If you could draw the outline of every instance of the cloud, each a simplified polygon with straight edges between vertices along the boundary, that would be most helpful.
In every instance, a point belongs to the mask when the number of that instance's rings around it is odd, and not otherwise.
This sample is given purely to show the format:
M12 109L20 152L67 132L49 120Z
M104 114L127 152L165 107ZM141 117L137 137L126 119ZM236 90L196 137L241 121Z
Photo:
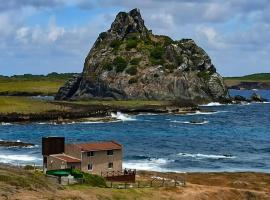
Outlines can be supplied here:
M212 59L219 72L225 75L234 75L260 71L269 71L268 53L270 49L270 5L268 0L259 0L255 1L245 0L166 0L138 0L134 1L120 0L71 0L67 1L61 0L11 0L1 1L0 8L0 52L0 66L2 70L4 65L10 67L1 73L46 73L52 71L82 71L84 59L99 33L108 29L116 14L120 11L128 11L134 8L139 8L148 28L153 30L153 33L168 35L174 39L189 38L194 38L198 45L203 47Z
M3 11L20 9L26 7L43 8L50 8L65 4L63 0L1 0L0 5L0 12L1 10Z

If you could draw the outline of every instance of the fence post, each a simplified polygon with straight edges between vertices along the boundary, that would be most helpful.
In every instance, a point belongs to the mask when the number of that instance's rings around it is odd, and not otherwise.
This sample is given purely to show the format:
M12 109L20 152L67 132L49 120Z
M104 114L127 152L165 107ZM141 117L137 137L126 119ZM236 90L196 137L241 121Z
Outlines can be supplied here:
M113 183L111 181L111 189L113 187Z
M125 189L127 189L127 183L125 181Z
M163 188L164 186L165 179L163 177L162 186Z
M140 188L140 181L138 181L138 188Z

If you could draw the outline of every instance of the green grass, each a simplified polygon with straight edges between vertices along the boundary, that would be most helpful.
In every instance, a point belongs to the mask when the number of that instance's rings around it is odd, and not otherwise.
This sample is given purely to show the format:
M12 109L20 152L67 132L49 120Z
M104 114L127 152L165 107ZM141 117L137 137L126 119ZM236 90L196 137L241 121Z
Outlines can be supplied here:
M0 93L14 94L18 93L21 94L25 93L26 94L32 94L51 95L56 94L59 88L70 78L75 74L73 73L60 74L56 73L51 73L45 76L43 75L33 75L29 74L21 75L17 75L9 77L4 76L0 76Z
M22 97L4 96L0 96L0 113L20 113L24 114L35 113L41 113L56 110L60 111L64 110L62 107L42 100L34 99L26 97Z
M35 94L50 95L56 94L59 88L64 84L66 80L59 80L47 81L45 80L35 81L28 80L18 81L19 80L2 81L0 79L0 93L6 93L10 94L15 93L26 93L31 94L31 93Z
M107 100L109 101L103 100L90 100L86 101L77 101L71 102L75 104L86 105L96 105L109 106L118 107L133 108L143 106L157 106L168 105L168 102L166 101L158 101L152 100L154 101L144 100L118 100Z
M270 81L270 73L256 73L258 74L253 74L240 77L226 77L223 79L228 80L234 80L249 81Z
M270 73L260 73L256 74L253 74L240 77L224 77L224 80L227 86L229 87L237 85L241 83L242 82L270 82Z

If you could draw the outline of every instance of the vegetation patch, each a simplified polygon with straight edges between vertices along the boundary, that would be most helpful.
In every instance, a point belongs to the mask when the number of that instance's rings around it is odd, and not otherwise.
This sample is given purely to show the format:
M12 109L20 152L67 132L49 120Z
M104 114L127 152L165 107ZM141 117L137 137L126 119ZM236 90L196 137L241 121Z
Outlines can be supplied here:
M126 46L126 50L131 50L132 48L136 48L138 44L138 41L134 39L129 39L131 40L127 40Z
M113 64L115 67L116 72L123 72L126 68L128 63L127 62L123 57L116 57L113 62Z
M122 41L115 39L117 40L113 40L110 44L110 48L111 47L115 50L119 49L120 45L121 47Z
M111 62L105 62L102 66L103 69L109 71L113 70L113 66Z
M126 68L126 73L130 74L131 75L136 75L137 73L137 67L136 66L133 66L129 67L127 70Z
M130 64L133 65L139 65L139 64L141 60L141 58L134 58L130 60Z
M138 79L135 77L131 78L128 82L129 84L133 84L138 82Z

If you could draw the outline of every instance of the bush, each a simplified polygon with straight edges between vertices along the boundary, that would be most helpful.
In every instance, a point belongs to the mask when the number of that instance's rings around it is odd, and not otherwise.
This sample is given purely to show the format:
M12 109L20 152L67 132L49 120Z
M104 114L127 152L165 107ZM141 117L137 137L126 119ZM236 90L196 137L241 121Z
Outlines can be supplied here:
M138 81L138 79L134 77L135 78L131 78L128 82L130 84L137 83Z
M171 72L178 67L172 64L168 64L164 66L166 67L165 68L169 70L171 71L169 72Z
M152 58L157 59L161 59L165 51L164 47L160 46L156 47L155 48L151 50L150 54Z
M139 58L133 58L130 62L131 65L138 65L139 64L141 59Z
M102 67L104 70L110 71L114 68L113 67L112 63L108 62L107 62L105 63L104 63Z
M84 184L86 184L93 187L107 187L105 179L103 177L96 175L94 175L82 172L84 181Z
M35 169L34 166L30 165L25 165L24 168L26 170L34 170Z
M117 40L113 40L110 44L110 47L114 48L112 49L117 49L121 46L122 42L122 41L115 39Z
M99 34L99 36L102 40L106 38L107 34L106 32L103 32Z
M127 62L124 58L121 57L117 57L115 58L113 63L116 68L116 72L123 72L127 66L128 63Z
M136 75L137 73L137 68L134 66L129 67L126 71L126 73L127 73L131 75Z
M126 46L126 50L130 50L130 49L138 47L137 46L138 42L139 41L135 40L131 39L133 40L128 40Z

